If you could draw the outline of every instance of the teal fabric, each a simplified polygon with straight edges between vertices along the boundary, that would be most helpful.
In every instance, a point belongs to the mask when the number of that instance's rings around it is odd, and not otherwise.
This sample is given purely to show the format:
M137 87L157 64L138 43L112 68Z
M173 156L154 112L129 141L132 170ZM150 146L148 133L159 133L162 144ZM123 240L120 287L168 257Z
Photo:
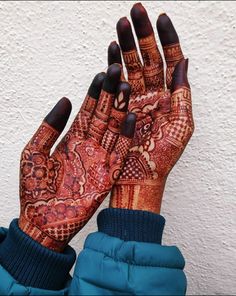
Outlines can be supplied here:
M0 244L0 265L16 280L22 285L29 286L40 289L53 290L61 290L71 278L69 273L76 260L76 252L68 245L61 254L44 247L22 231L18 225L18 219L14 219L10 224L7 234L4 239Z
M70 284L69 280L64 288L65 289L58 290L52 291L54 290L47 290L34 288L21 285L0 265L0 295L68 295L68 288ZM4 228L0 228L0 243L4 240L7 235L8 231L8 229Z
M16 282L7 271L0 267L0 295L184 295L186 290L186 278L183 271L184 265L184 259L178 248L174 246L167 247L152 243L146 243L130 241L124 241L118 238L112 237L100 232L95 232L88 236L85 243L84 249L79 255L72 280L65 289L58 291L52 291L33 288L29 287L25 287ZM6 229L0 228L0 243L8 233Z
M76 266L69 293L71 295L184 295L186 291L186 278L183 269L185 264L183 256L177 247L173 246L168 247L152 243L146 243L130 241L125 241L112 237L100 232L96 232L88 236L83 250L80 254Z

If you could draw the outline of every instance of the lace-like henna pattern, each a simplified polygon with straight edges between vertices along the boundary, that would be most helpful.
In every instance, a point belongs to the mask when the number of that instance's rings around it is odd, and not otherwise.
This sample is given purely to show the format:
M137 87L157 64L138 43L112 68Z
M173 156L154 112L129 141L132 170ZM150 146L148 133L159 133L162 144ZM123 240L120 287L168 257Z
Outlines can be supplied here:
M132 209L141 209L156 212L160 212L161 200L166 179L170 171L181 155L185 147L193 132L193 123L191 107L191 94L189 88L184 87L175 91L171 96L168 91L163 93L151 92L146 95L131 98L130 110L138 112L138 121L136 125L136 132L123 169L119 179L113 188L110 206L117 207Z
M145 79L145 84L147 89L157 89L162 90L164 85L164 84L163 61L157 46L154 34L144 38L139 39L139 46L142 54L144 65L143 72Z
M96 101L88 95L78 115L67 133L51 155L49 155L50 150L58 137L59 133L44 121L31 140L26 146L22 153L20 169L21 173L20 180L21 212L19 223L20 228L35 240L44 246L56 251L62 251L67 244L72 238L87 222L107 195L116 179L118 178L131 142L130 138L120 135L120 126L126 114L128 99L122 93L118 96L111 111L114 95L102 91L99 103L96 107ZM109 140L109 131L111 132L113 139ZM100 139L103 145L99 145ZM90 133L86 134L89 129ZM108 124L109 129L106 130Z
M124 112L127 106L127 102L124 98L124 96L123 92L121 92L114 102L114 108L112 109L109 121L108 128L104 135L102 142L102 147L103 145L104 149L111 153L119 136L119 132L120 130L121 124L124 119L126 112Z
M32 147L40 147L40 149L46 152L48 152L53 144L57 139L59 137L59 133L54 129L46 123L44 123L44 124L40 126L38 130L33 137L30 142L28 146Z
M93 98L88 95L87 95L81 107L80 111L77 115L70 129L70 133L74 135L74 136L83 137L84 137L88 129L91 119L93 113L96 107L97 101Z
M131 145L132 139L122 136L120 136L114 151L111 155L110 165L112 168L112 170L110 176L111 180L116 181L119 177L121 172L122 164L127 154L127 151Z
M33 152L29 149L25 149L21 161L21 210L25 215L21 215L20 224L21 229L27 233L37 241L45 246L55 250L61 250L78 230L83 227L107 194L112 186L112 182L109 176L109 165L107 152L102 148L92 139L80 142L75 138L70 138L64 137L69 140L64 140L52 156L48 157L41 152ZM39 135L36 136L39 141ZM40 136L42 134L40 128Z
M173 72L175 67L178 62L184 58L179 42L175 44L167 45L163 47L164 54L167 66L166 71L166 78L167 88L169 89L171 85L172 77Z
M107 127L109 115L110 114L114 98L114 95L112 95L103 90L102 91L100 100L99 105L95 112L95 116L93 117L89 131L89 135L93 138L98 142L100 142Z
M137 49L126 52L123 52L123 56L126 67L128 74L128 80L131 86L133 94L134 93L142 93L145 89L145 83L143 78L143 74L142 65L141 63L138 55L136 50Z

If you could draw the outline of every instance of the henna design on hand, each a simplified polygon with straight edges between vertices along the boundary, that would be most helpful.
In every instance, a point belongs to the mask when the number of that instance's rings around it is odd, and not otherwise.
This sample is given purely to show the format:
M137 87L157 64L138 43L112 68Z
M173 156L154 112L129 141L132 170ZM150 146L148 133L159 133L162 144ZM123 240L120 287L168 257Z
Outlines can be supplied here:
M120 75L121 71L119 65L111 65L108 70L107 74L98 74L93 81L84 102L71 127L54 151L50 154L51 149L66 124L71 108L69 100L63 97L45 119L33 137L22 152L20 170L20 190L21 210L19 222L19 227L27 234L44 246L56 251L62 251L72 238L87 222L107 195L115 181L119 176L135 130L135 118L132 113L127 114L130 86L125 82L120 82ZM128 131L123 129L122 122L129 126Z
M184 59L177 34L168 16L162 13L157 21L157 29L163 49L167 68L165 80L164 79L162 59L156 43L153 30L145 8L139 3L134 5L131 11L131 15L143 60L143 66L140 61L129 21L125 18L121 18L117 25L117 32L119 41L132 90L129 105L129 111L137 113L137 121L135 135L123 169L119 179L113 187L110 203L111 207L145 210L160 213L162 197L167 176L181 155L193 132L194 126L192 115L191 94L187 78L187 65L188 61ZM119 47L116 43L111 42L108 53L112 53L113 62L118 61L120 56Z

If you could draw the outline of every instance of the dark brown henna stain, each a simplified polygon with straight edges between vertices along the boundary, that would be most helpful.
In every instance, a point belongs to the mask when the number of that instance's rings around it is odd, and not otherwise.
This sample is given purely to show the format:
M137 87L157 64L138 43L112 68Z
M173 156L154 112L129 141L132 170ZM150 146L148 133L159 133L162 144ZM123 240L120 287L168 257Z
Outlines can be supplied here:
M161 89L162 81L162 71L158 72L157 70L163 67L155 68L156 64L161 63L158 59L156 44L152 28L146 12L141 4L135 4L132 10L131 14L138 39L144 62L144 72L146 87L140 91L140 81L133 87L130 79L135 71L134 65L137 65L137 52L134 46L132 36L128 49L133 49L128 52L123 51L123 55L126 62L127 71L133 74L128 78L132 86L132 91L129 106L129 112L135 112L137 116L137 121L134 138L128 153L125 164L119 179L113 189L110 204L113 207L144 210L151 211L156 213L160 212L162 197L167 176L181 155L189 140L193 132L194 126L191 107L191 94L189 86L186 79L186 63L181 61L183 56L179 43L177 35L172 24L167 16L161 16L157 24L167 64L167 75L166 80L168 91ZM122 19L117 26L121 44L124 43L123 49L127 49L125 44L126 36L132 33L128 20ZM172 87L173 93L171 94L169 90L171 85L173 70L178 63L174 73ZM161 73L160 78L157 77L156 73Z
M179 39L175 29L169 17L164 13L158 17L156 25L157 29L160 39L162 46L164 47L171 44L175 44L179 43Z
M126 118L122 125L121 131L121 135L123 135L128 138L131 138L131 140L134 136L136 121L136 114L131 112L126 116Z
M116 27L119 41L120 46L123 52L127 52L136 49L136 47L134 37L132 31L131 25L129 21L126 17L122 17L118 22Z
M147 90L158 89L162 90L164 87L164 80L163 63L161 55L157 46L152 26L147 13L145 9L141 3L136 3L133 7L131 11L131 15L135 30L139 43L140 50L142 55L144 66L143 71L145 81L145 85Z
M161 14L163 15L160 15L157 21L157 28L160 40L162 44L165 58L167 66L166 73L166 81L167 87L169 90L171 86L172 76L174 69L177 63L184 58L180 45L178 36L174 27L170 19L166 14Z
M121 71L121 66L118 64L113 64L110 66L109 67L107 71L107 74L104 80L103 85L103 90L109 93L114 94L116 91L118 85L120 81Z
M105 79L106 75L104 72L100 72L102 73L98 73L94 78L88 90L88 96L97 100L98 100L100 95L103 83Z
M61 252L73 237L87 222L107 195L119 174L124 163L124 159L128 151L131 139L118 134L118 148L115 144L115 150L106 151L100 144L98 137L103 135L106 129L112 106L119 81L119 71L109 71L110 78L113 94L102 90L98 101L87 95L78 115L67 133L51 155L49 153L59 134L57 130L44 121L38 130L22 152L20 171L20 188L21 210L19 225L23 231L45 247ZM124 96L113 109L117 112L116 117L121 122L121 118L117 114L122 114L122 118L126 115L130 89L128 85L121 83L119 89ZM96 97L101 85L103 78L97 76L89 93ZM85 133L90 130L90 137Z
M131 90L130 85L126 82L121 82L118 87L117 90L117 94L114 100L114 101L109 120L108 127L103 137L101 144L104 148L106 150L110 153L113 150L119 136L121 124L123 121L127 111L128 110L129 98Z
M184 59L180 61L176 66L172 76L172 80L171 91L173 92L179 88L184 87L188 87L189 89L189 84L187 76L188 63L188 59Z
M114 42L111 42L108 48L108 64L109 66L115 63L117 63L121 65L122 65L122 62L120 48L118 44L117 45L116 41L112 41Z
M68 99L64 97L59 101L45 118L44 120L51 126L57 130L58 132L62 132L67 122L71 112L72 107L71 103Z
M153 34L153 29L146 10L142 5L141 3L135 3L131 10L131 16L134 26L136 34L138 38L144 38L149 36Z
M133 35L132 30L130 23L126 17L124 17L119 20L117 24L117 32L120 45L120 46L122 50L123 57L128 74L128 79L131 86L133 92L137 92L137 93L145 91L145 87L143 75L143 68L138 54Z

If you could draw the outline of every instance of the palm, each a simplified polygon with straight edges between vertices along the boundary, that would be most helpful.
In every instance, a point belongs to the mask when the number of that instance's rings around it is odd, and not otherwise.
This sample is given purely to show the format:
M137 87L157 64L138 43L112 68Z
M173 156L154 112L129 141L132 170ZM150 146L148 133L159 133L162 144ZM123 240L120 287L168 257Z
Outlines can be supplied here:
M127 18L121 18L117 24L117 31L124 60L128 75L128 80L132 87L132 92L129 107L129 111L137 113L137 124L134 138L121 175L112 192L111 206L116 207L147 210L159 213L165 182L168 174L181 155L193 131L193 124L191 106L191 95L189 85L187 81L185 61L179 43L178 37L169 18L163 14L157 22L158 33L162 43L166 64L166 75L165 80L162 57L157 47L153 30L146 11L141 4L135 4L131 11L131 15L138 40L143 62L142 64L137 50L130 23ZM112 42L108 52L110 61L121 61L119 47ZM175 69L178 77L171 77Z
M58 239L68 239L75 229L82 226L93 213L96 208L96 204L101 202L108 192L112 184L109 175L110 170L107 152L93 140L82 141L78 143L78 139L74 138L67 141L63 141L50 158L41 152L35 152L25 149L21 163L21 195L25 210L25 218L42 228L42 230L54 236ZM55 224L62 227L54 228ZM62 228L66 223L66 229ZM37 198L38 202L34 202ZM59 231L60 228L64 230Z
M45 120L23 151L21 159L20 174L20 187L21 213L19 222L20 228L36 240L45 246L55 250L62 250L68 242L87 222L106 196L119 175L134 133L135 117L131 114L126 115L130 90L128 83L120 82L120 68L116 66L110 66L104 84L109 86L113 82L119 95L115 99L115 94L99 89L100 96L98 101L88 95L71 127L54 151L49 153L59 135L58 131ZM94 95L94 87L98 87L95 76L92 92ZM127 129L121 130L121 122ZM60 113L52 111L61 119ZM116 74L116 80L112 77Z
M138 118L134 139L127 158L121 177L121 179L125 179L154 180L160 178L162 179L166 177L173 166L181 155L182 151L190 137L192 133L192 128L193 124L191 114L191 106L189 103L189 113L179 115L179 111L181 104L188 104L187 99L183 102L179 103L176 102L176 108L170 112L171 96L168 91L164 92L153 91L141 96L136 96L131 99L129 108L131 112L137 112ZM178 97L178 91L173 95L172 100ZM188 90L185 91L186 97L189 95ZM179 93L180 97L183 93Z
M114 181L110 175L111 169L109 161L111 157L104 148L92 139L80 140L69 132L50 157L45 152L36 150L31 147L26 147L22 155L21 164L21 179L20 184L21 206L25 219L21 219L21 223L25 224L24 228L31 227L30 224L37 225L41 232L46 233L58 241L63 243L71 238L90 218L109 191ZM48 129L49 127L45 125L42 129ZM39 240L43 240L42 236ZM55 249L59 246L54 246Z

